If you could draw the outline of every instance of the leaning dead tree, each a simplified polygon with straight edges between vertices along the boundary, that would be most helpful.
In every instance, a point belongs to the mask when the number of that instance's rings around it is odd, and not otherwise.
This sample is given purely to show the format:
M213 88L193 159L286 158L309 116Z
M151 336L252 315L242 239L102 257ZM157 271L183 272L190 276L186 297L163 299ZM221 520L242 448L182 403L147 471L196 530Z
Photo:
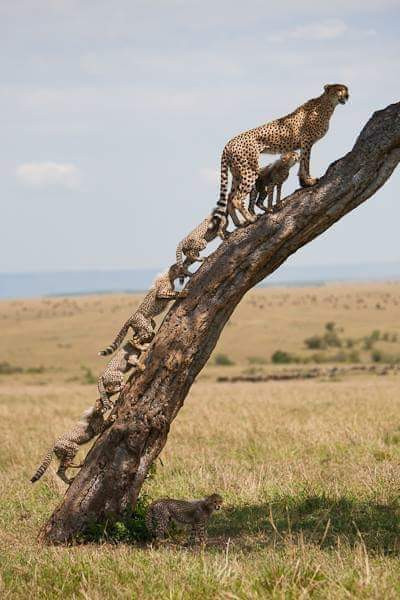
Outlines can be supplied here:
M387 180L400 160L400 102L374 114L361 132L352 150L341 159L332 164L316 186L296 191L284 200L278 213L262 215L255 224L236 230L203 264L187 285L188 297L175 303L168 312L150 348L144 373L136 371L126 386L116 405L117 420L97 441L87 457L83 467L68 490L64 498L42 530L41 540L55 544L70 543L88 522L94 519L99 520L122 513L130 504L134 506L149 468L165 445L171 423L178 413L195 378L206 363L227 321L245 293L277 268L292 254L319 235L374 194Z

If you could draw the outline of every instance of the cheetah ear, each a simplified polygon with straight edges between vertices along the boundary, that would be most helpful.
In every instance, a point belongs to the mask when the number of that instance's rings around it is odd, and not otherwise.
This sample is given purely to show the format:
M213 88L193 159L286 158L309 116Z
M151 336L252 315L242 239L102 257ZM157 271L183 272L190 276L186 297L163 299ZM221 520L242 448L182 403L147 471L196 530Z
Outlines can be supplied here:
M324 91L327 92L331 86L331 84L325 84L324 87Z

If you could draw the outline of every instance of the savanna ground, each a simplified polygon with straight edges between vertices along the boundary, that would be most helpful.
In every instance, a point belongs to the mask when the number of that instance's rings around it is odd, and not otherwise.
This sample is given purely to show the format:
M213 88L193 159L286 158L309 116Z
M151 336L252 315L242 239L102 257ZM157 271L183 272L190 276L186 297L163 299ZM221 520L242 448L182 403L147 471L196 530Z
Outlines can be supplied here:
M400 354L400 283L373 285L333 285L311 288L259 289L248 294L233 315L207 367L202 371L174 424L154 476L144 485L147 496L198 497L217 490L225 497L225 508L211 520L208 545L203 549L187 548L179 532L160 548L122 543L89 544L67 548L42 547L35 541L39 528L59 501L65 488L50 470L34 487L28 482L55 435L63 432L96 397L95 379L105 361L95 354L110 341L119 326L139 300L138 296L120 295L0 302L1 343L0 352L0 526L1 596L7 598L194 598L398 598L400 594L400 493L400 375L349 374L340 378L260 383L217 383L217 376L246 373L266 373L290 367L270 363L272 355L278 350L307 364L334 360L343 363L398 362ZM310 345L304 339L319 338Z

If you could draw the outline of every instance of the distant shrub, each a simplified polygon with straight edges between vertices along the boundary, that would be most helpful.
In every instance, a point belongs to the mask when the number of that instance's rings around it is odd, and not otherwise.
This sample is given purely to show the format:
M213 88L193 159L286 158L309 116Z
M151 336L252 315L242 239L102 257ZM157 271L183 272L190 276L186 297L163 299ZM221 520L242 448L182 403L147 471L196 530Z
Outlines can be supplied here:
M374 340L372 340L370 336L367 336L363 338L363 349L366 350L370 350L372 349L374 344Z
M355 344L355 340L351 338L347 338L346 341L346 347L348 348L352 348Z
M41 366L37 367L30 367L26 369L26 373L33 374L39 374L45 372L45 370L46 370L44 366Z
M267 359L265 357L257 356L251 356L247 358L249 364L254 365L264 365L268 363Z
M348 353L344 351L340 351L335 354L318 353L314 353L311 357L312 361L318 364L327 363L356 363L360 362L360 357L358 351L353 351Z
M307 348L312 349L325 349L326 347L326 343L323 337L316 335L310 337L305 339L304 342Z
M380 338L380 332L379 330L375 330L371 333L370 338L370 339L374 341L378 341Z
M351 363L359 363L360 361L360 357L358 352L357 351L353 351L348 354L348 362Z
M339 336L334 322L327 322L325 325L325 331L323 335L314 335L304 340L305 345L308 349L317 350L323 350L329 347L342 347L342 342Z
M383 353L379 350L375 349L371 354L371 358L373 362L382 362L383 360Z
M228 355L220 353L216 355L214 361L216 366L231 366L235 364L229 357Z
M395 343L398 341L398 337L397 333L395 333L385 332L381 337L382 340L388 342Z
M11 374L20 373L24 372L22 367L10 365L8 362L1 362L0 365L0 374L10 375Z
M272 363L277 364L283 364L298 363L300 359L296 356L287 352L279 350L277 350L272 354L271 359Z
M385 353L379 350L375 349L371 354L371 358L373 362L377 362L389 364L399 364L400 362L400 355L388 354Z
M334 331L327 331L324 336L324 340L327 346L332 347L340 347L342 346L342 342L339 337L337 333Z

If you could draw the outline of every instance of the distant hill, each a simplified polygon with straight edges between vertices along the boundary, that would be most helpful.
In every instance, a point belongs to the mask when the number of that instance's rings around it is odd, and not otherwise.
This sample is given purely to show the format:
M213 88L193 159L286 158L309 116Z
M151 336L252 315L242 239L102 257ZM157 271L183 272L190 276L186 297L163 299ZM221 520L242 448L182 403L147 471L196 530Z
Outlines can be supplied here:
M98 270L30 273L6 273L0 274L0 298L18 298L62 295L74 295L123 292L143 291L148 289L155 277L161 269L134 269L130 270ZM370 264L314 266L298 266L284 265L275 273L262 282L261 286L276 285L319 285L325 282L342 281L369 281L400 280L400 262Z

